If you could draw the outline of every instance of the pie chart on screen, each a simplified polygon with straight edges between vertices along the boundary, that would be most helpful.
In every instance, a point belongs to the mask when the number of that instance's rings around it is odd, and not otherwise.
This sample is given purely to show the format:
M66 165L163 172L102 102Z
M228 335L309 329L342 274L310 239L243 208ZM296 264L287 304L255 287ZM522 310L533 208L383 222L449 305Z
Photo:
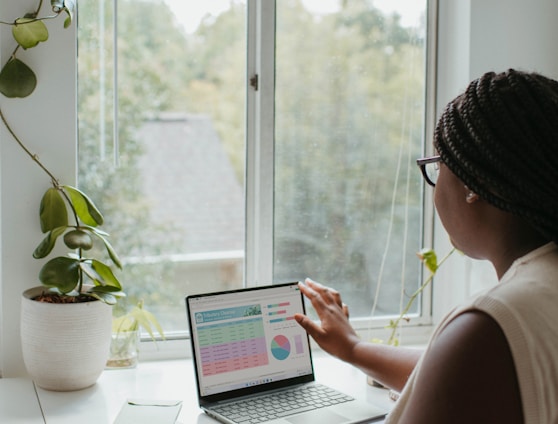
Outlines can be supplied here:
M289 355L291 351L291 347L288 338L282 335L277 335L279 336L274 337L271 343L271 352L274 358L278 360L285 360Z

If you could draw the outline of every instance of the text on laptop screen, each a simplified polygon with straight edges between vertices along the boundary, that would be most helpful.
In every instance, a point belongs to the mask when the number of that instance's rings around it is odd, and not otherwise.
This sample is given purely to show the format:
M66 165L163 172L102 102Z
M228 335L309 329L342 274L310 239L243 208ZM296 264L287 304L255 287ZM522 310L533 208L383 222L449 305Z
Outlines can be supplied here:
M277 381L293 377L311 374L312 370L307 334L296 322L293 317L296 312L303 313L303 305L299 288L295 285L281 285L263 290L250 290L190 298L190 318L197 360L196 366L200 381L200 395L205 396Z

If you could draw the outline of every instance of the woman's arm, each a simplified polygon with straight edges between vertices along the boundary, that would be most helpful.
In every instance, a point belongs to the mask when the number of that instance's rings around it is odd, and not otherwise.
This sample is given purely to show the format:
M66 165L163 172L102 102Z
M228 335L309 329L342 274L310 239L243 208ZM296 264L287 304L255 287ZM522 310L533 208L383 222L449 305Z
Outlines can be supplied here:
M365 342L361 340L349 323L349 315L347 306L342 302L340 294L335 290L307 279L305 283L300 285L301 290L306 297L310 299L322 323L317 324L307 317L301 314L294 315L297 321L319 345L325 351L359 368L378 381L390 388L400 391L403 387L421 355L421 351Z

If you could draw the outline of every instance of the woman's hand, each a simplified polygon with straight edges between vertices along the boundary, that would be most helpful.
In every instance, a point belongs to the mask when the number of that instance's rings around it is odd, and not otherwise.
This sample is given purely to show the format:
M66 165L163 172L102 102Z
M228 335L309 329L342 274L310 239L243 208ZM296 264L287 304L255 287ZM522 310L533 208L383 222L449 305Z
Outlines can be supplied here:
M338 291L308 279L306 279L304 284L300 283L299 285L302 292L311 302L319 317L321 325L315 323L309 318L302 314L296 314L295 319L308 333L318 344L323 350L345 361L351 362L353 350L360 340L356 333L349 322L349 313L347 305L344 304Z
M295 319L304 328L323 350L357 367L367 374L391 388L401 391L420 357L422 351L361 341L349 322L349 315L348 308L342 301L340 294L335 290L324 286L307 278L304 284L299 284L302 293L310 300L318 315L321 322L317 324L305 315L295 313Z

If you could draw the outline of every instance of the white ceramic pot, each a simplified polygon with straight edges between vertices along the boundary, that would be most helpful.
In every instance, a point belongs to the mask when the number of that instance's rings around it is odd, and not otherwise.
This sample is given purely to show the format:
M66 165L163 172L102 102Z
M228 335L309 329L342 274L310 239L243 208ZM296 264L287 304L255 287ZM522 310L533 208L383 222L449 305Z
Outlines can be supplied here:
M42 287L35 287L24 292L22 297L21 318L21 337L24 363L29 374L39 387L49 390L60 391L78 390L91 386L97 381L105 366L108 357L111 339L112 323L112 308L101 301L96 301L71 304L55 304L38 302L31 299L46 289Z

